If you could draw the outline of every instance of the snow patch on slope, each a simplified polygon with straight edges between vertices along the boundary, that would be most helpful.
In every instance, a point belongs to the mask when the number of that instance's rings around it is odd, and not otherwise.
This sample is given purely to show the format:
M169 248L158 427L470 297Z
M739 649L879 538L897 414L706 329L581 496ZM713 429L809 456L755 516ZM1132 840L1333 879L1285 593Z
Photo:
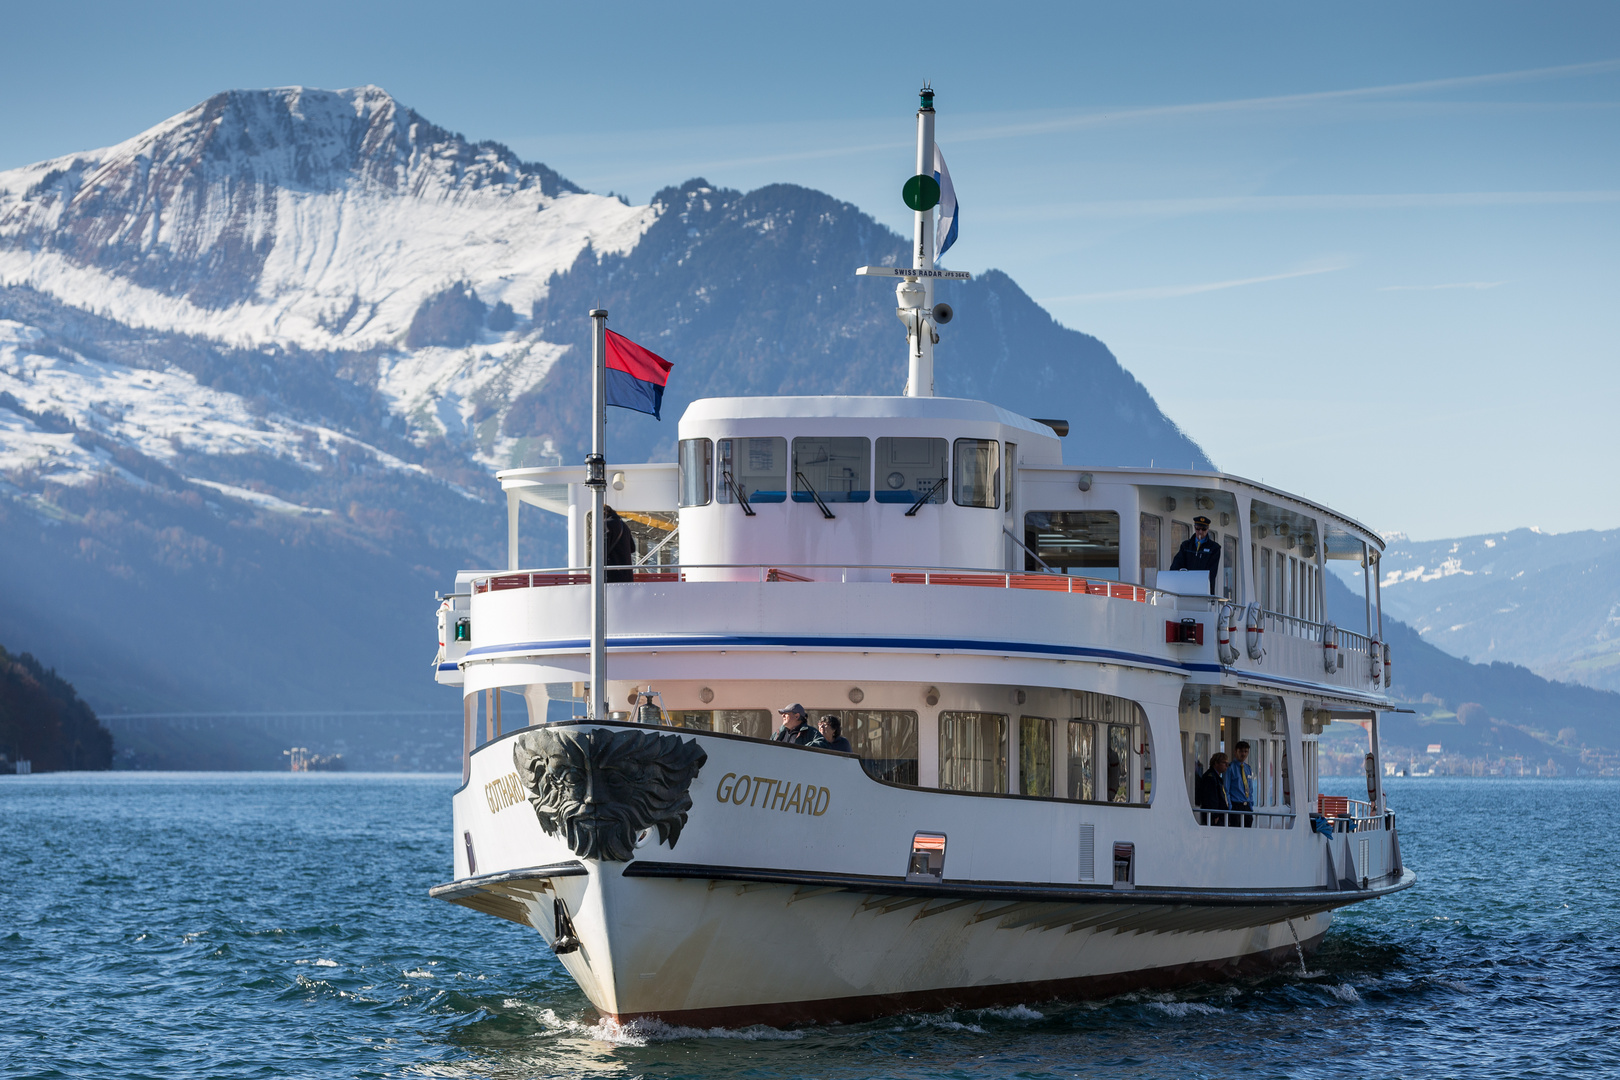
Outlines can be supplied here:
M0 320L0 388L31 414L57 414L75 426L161 462L176 463L184 452L225 456L258 453L312 467L310 457L344 447L361 449L382 468L430 475L423 468L328 427L299 423L277 414L257 415L240 396L200 385L191 374L178 370L154 371L94 360L59 348L43 348L44 332L11 320ZM12 409L0 407L0 471L31 471L57 484L80 484L115 467L103 448L83 445L72 431L55 431ZM283 509L281 500L221 484L207 485L271 509Z

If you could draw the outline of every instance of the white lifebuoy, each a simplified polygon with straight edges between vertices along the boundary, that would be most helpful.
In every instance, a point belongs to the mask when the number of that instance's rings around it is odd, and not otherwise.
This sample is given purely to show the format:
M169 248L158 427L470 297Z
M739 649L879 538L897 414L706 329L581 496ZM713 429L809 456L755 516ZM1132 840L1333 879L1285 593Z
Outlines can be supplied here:
M1372 680L1375 684L1381 681L1383 677L1383 648L1382 643L1378 638L1373 638L1370 643Z
M1338 653L1336 624L1330 621L1323 626L1323 659L1325 672L1332 673L1338 670Z
M1236 641L1238 633L1236 605L1229 602L1222 605L1219 617L1218 653L1221 663L1228 665L1235 663L1239 656L1239 650Z
M1246 613L1246 642L1248 656L1259 663L1265 655L1263 618L1259 603L1255 602L1248 605Z

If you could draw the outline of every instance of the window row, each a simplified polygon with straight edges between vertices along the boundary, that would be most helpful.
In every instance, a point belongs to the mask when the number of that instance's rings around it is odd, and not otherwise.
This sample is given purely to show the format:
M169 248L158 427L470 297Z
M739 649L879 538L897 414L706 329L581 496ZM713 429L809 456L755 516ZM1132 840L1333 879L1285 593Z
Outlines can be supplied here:
M1308 558L1298 558L1281 550L1255 544L1250 546L1257 566L1258 601L1266 610L1297 617L1312 622L1321 621L1320 579L1318 567Z
M996 508L1003 505L1002 445L995 440L924 438L885 437L877 439L875 461L870 438L863 437L799 437L789 442L780 436L714 439L700 438L679 441L679 505L683 507L722 503L782 503L791 495L795 502L860 503L871 501L912 505L945 502L947 489L957 506ZM1007 460L1014 458L1017 444L1008 443ZM1010 500L1011 470L1006 470L1006 494Z
M1079 801L1145 804L1151 800L1152 760L1145 714L1137 703L1105 694L1079 693L1078 716L1069 719L1029 716L1018 717L1018 794L1049 798L1057 796ZM1008 794L1011 718L1006 714L943 709L939 714L939 789L948 791ZM810 716L836 715L866 773L876 779L911 786L919 785L918 713L907 710L809 709ZM775 714L763 709L673 710L665 721L672 726L766 740L774 735Z

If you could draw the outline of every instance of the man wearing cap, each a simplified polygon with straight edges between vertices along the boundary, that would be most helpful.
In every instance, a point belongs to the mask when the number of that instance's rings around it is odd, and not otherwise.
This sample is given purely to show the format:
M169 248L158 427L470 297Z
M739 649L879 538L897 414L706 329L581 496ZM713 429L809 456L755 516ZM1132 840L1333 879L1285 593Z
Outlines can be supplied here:
M800 704L796 703L779 710L779 714L783 719L782 725L773 737L773 741L803 745L807 745L817 737L817 731L807 722L805 708Z
M1184 542L1172 561L1171 570L1208 570L1211 595L1215 594L1217 574L1220 563L1221 547L1209 534L1210 518L1198 516L1194 518L1194 535Z

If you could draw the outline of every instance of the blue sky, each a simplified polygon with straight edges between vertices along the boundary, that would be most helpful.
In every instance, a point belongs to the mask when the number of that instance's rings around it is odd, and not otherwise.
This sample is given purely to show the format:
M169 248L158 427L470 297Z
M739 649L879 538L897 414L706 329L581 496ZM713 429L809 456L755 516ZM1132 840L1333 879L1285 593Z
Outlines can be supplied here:
M441 125L505 143L588 187L642 199L696 174L731 188L793 180L849 200L900 230L909 227L897 190L909 171L914 88L927 77L939 90L939 135L963 203L962 236L947 262L960 270L1005 269L1064 324L1099 336L1220 466L1328 502L1377 528L1430 538L1534 525L1549 531L1620 527L1620 484L1610 464L1620 392L1620 12L1616 4L1106 5L460 5L1 3L8 45L0 79L0 169L120 140L219 90L238 86L379 84Z

